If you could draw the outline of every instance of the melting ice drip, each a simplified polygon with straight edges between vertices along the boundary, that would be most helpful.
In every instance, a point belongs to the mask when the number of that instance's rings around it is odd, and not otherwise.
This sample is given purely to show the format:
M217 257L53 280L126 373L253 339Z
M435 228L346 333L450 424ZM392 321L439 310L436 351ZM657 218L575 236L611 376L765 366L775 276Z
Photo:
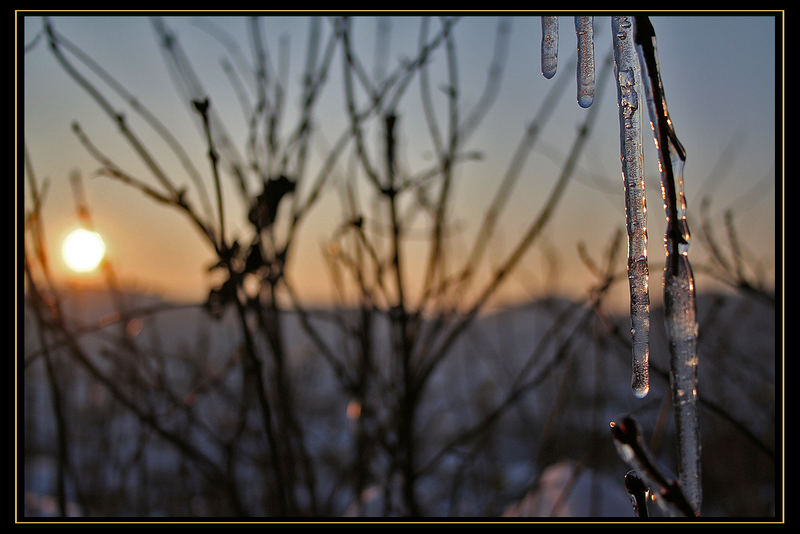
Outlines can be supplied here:
M638 88L643 87L658 155L664 205L666 214L664 288L665 323L671 351L671 384L680 444L680 483L695 510L700 510L700 445L697 411L697 331L694 279L688 256L690 234L686 217L686 203L683 185L683 171L686 153L677 137L667 109L657 56L655 32L648 17L613 16L612 33L619 114L622 172L624 180L628 242L628 270L631 304L632 368L632 390L637 397L644 397L649 392L649 303L645 182L643 167L640 100ZM577 75L578 102L581 107L591 107L594 95L593 17L575 16L578 60ZM547 78L553 78L557 67L558 17L542 17L542 42L541 51L542 73Z

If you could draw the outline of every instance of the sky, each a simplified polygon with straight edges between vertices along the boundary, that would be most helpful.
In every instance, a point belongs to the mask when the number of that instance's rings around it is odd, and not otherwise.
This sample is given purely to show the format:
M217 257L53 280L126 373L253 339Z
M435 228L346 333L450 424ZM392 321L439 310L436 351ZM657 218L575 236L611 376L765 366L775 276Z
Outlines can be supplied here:
M700 199L709 198L709 213L719 238L724 238L723 213L730 208L746 252L761 260L768 277L775 276L776 204L782 191L781 168L776 169L776 42L775 18L769 14L720 16L652 16L667 101L677 134L686 150L685 186L697 265L707 260L698 242ZM214 258L211 250L184 216L111 179L92 176L99 166L70 130L76 120L94 143L122 167L156 186L109 119L61 68L41 36L42 18L29 11L18 26L27 49L18 67L25 83L20 106L25 142L39 182L49 181L43 217L54 273L63 283L92 279L70 272L60 259L59 245L70 229L78 225L69 177L80 172L95 227L102 234L118 277L126 283L176 299L195 301L205 297L211 280L206 268ZM466 243L489 202L519 140L549 88L564 78L564 92L526 164L500 223L500 236L492 243L490 265L508 252L538 211L557 178L577 130L588 112L577 105L574 66L575 32L571 16L560 16L559 69L552 80L540 74L540 16L516 15L512 16L508 58L497 99L466 146L483 154L481 160L465 164L457 171L453 208L459 227L455 240ZM599 258L613 233L625 224L616 95L611 78L598 79L597 122L567 190L542 239L524 257L519 270L504 283L498 300L514 302L550 293L583 296L592 280L577 254L578 242ZM119 15L103 18L84 12L51 19L57 31L92 57L163 121L184 144L211 184L203 138L174 85L148 16ZM250 61L248 25L245 17L170 16L162 19L177 36L238 147L244 146L247 127L235 93L219 62L227 50L209 31L226 34ZM290 269L304 299L323 303L332 294L321 252L341 217L340 197L335 187L345 171L343 166L302 228ZM378 24L373 16L353 19L354 48L368 71L379 76L415 54L419 37L420 16L392 17L390 25ZM498 17L469 15L455 25L461 101L465 112L478 100L489 69ZM270 52L289 42L289 62L286 124L290 126L300 104L299 94L309 17L268 16L262 28ZM432 150L420 104L417 79L400 105L399 145L404 168L419 170L431 164ZM662 267L663 214L656 155L648 132L644 132L651 276L658 277ZM318 163L325 149L347 127L339 59L333 67L319 106L322 138L311 158ZM113 105L123 111L171 175L181 176L180 166L135 117L125 103L103 87ZM231 183L224 183L223 194L230 235L235 235L245 218ZM610 54L610 17L595 17L595 55L598 61ZM433 88L446 83L446 59L441 52L432 58ZM376 62L376 31L388 33L388 60ZM445 119L446 99L439 91L437 112ZM411 244L410 258L423 258L423 249ZM327 37L333 27L326 18L321 25ZM30 209L30 194L25 183L25 208ZM430 35L438 28L438 19L431 19Z

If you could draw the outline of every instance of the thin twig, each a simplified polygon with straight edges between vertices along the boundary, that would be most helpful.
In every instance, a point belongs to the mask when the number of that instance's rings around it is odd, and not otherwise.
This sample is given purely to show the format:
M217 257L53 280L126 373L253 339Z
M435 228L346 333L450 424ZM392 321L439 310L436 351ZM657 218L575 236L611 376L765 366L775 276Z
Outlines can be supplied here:
M637 423L632 417L626 416L620 421L611 421L610 428L621 458L641 475L658 498L658 502L666 506L668 510L673 510L687 517L694 517L698 515L687 499L677 481L668 479L655 465L644 443Z

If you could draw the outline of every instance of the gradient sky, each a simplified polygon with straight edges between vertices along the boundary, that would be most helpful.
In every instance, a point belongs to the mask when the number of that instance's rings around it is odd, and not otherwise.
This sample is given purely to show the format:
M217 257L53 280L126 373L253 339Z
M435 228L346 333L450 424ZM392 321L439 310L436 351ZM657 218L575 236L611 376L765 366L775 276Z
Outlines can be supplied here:
M651 17L657 36L663 83L676 131L688 153L685 175L690 221L697 242L700 199L708 196L718 236L724 237L722 212L735 207L735 221L748 252L758 257L769 273L775 270L776 142L775 18L771 16L658 16ZM45 176L50 182L45 205L47 240L59 279L75 277L63 267L58 250L67 231L77 225L68 175L77 169L82 175L94 222L104 237L118 275L127 282L180 299L199 300L205 296L210 281L205 270L213 255L185 217L106 177L88 178L98 166L70 131L71 122L78 121L91 139L124 168L135 172L141 168L111 122L57 64L42 38L24 55L24 137L40 183ZM575 72L566 68L576 45L572 17L560 17L559 70L554 79L545 80L539 71L540 17L513 16L508 61L499 98L468 145L484 152L483 160L460 168L456 189L456 214L468 230L488 203L518 141L548 89L562 77L571 78L537 148L529 158L502 224L502 237L494 246L499 254L508 250L536 213L553 184L586 111L576 104ZM614 230L625 225L615 90L611 78L605 78L593 136L543 241L527 254L519 272L505 283L503 295L506 300L521 300L548 291L581 296L588 286L587 269L577 260L576 245L581 240L593 254L601 254ZM202 138L194 126L187 105L179 99L147 16L92 17L84 14L53 19L56 30L83 49L165 122L196 156L195 166L205 171L208 167ZM239 106L219 63L225 49L202 28L208 21L237 40L243 52L250 58L246 21L241 17L166 17L204 82L213 102L229 121L227 126L242 147L247 132ZM319 249L340 217L338 194L332 188L303 226L292 275L307 299L323 299L330 293ZM455 26L462 96L467 105L478 99L491 56L497 18L467 16ZM418 102L419 90L415 81L401 109L401 151L409 166L418 169L430 160L430 149ZM650 287L659 287L662 262L663 215L656 155L645 131L651 270L658 278ZM290 38L290 86L298 89L309 19L275 16L265 21L265 36L272 52L283 34ZM346 124L337 59L320 108L326 140L333 141ZM389 71L402 57L411 57L417 48L419 16L391 19ZM375 19L366 17L354 20L355 47L369 71L373 70ZM598 60L609 54L611 38L609 17L595 17L595 54ZM31 13L23 19L24 43L33 43L42 26L41 18ZM549 285L544 250L557 252L559 277L556 286ZM243 219L232 189L225 194L229 220ZM435 55L431 71L443 73L443 54ZM289 108L299 108L298 92L289 95ZM111 99L120 110L127 109L119 99ZM323 20L326 37L332 25ZM430 35L438 28L432 21Z

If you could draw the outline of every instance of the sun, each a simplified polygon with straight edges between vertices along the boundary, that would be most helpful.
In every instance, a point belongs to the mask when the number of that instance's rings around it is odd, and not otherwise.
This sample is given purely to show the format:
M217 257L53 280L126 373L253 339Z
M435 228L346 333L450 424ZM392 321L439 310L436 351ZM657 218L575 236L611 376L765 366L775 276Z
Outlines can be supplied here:
M98 233L82 229L73 230L64 240L62 247L62 254L65 262L70 269L77 272L88 272L94 270L101 262L105 254L105 245L101 237Z

